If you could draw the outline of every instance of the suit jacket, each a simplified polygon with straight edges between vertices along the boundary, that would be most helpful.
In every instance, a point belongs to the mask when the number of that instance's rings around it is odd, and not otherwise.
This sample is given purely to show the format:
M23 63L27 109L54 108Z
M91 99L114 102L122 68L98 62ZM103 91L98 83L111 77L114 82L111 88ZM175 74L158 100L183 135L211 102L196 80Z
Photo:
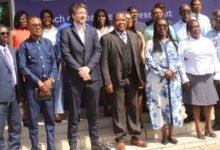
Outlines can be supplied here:
M12 87L11 82L11 73L8 65L7 64L6 60L2 52L0 52L0 71L1 69L0 78L0 102L7 102L12 99L11 98L14 93L13 94L14 90ZM8 46L8 48L13 58L15 70L16 71L17 79L16 93L17 99L20 97L19 88L19 80L17 67L16 50L15 48Z
M78 35L76 27L72 25L65 28L61 31L61 51L62 57L67 65L66 69L67 73L67 81L81 80L81 79L78 74L79 67L80 68L84 66L85 66L89 67L91 71L90 70L91 81L95 81L100 79L99 58L100 59L102 49L101 48L98 36L96 29L88 25L86 25L85 32L85 43L84 45Z
M114 88L118 88L119 87L123 72L123 66L122 59L123 57L121 48L118 36L115 31L113 31L105 35L101 38L101 45L103 50L100 61L101 70L103 81L105 86L111 84L113 84ZM136 71L138 76L139 82L143 81L142 80L140 70L140 64L141 60L140 53L140 46L138 37L136 33L129 31L127 31L127 35L130 40L134 59L133 58Z

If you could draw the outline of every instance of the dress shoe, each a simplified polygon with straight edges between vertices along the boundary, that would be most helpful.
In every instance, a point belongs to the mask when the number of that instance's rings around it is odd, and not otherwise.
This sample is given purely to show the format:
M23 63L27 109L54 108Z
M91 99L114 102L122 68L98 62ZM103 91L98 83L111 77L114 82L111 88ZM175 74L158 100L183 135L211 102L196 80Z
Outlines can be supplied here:
M206 139L204 134L197 134L197 138L200 139Z
M214 131L219 130L220 130L220 124L215 123L213 126L213 130L216 130Z
M125 143L123 141L119 141L118 143L117 141L116 150L125 150Z
M63 119L63 114L55 114L55 122L57 123L61 123Z
M211 132L205 131L205 136L212 137L212 138L216 138L217 137L216 133L212 132L214 131Z
M146 141L138 140L137 138L133 138L133 136L131 140L131 145L134 145L140 147L147 147L146 143L144 142Z
M96 143L92 144L91 149L94 150L106 150L106 146L105 148L104 144L97 142L99 143Z

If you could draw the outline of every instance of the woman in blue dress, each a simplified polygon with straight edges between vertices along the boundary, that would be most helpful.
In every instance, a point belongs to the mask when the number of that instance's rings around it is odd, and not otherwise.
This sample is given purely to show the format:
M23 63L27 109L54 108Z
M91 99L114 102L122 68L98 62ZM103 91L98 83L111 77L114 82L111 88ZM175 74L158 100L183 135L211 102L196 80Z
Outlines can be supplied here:
M148 41L145 54L146 56L146 68L148 69L147 74L147 82L146 89L149 106L150 115L153 129L161 129L162 133L162 144L166 144L169 142L175 144L178 142L174 136L174 127L181 127L183 123L181 115L182 100L181 85L181 81L179 72L181 67L181 62L177 50L177 46L173 39L171 35L168 27L169 25L167 19L157 19L154 25L154 33L153 40ZM169 133L167 133L167 126L169 126Z

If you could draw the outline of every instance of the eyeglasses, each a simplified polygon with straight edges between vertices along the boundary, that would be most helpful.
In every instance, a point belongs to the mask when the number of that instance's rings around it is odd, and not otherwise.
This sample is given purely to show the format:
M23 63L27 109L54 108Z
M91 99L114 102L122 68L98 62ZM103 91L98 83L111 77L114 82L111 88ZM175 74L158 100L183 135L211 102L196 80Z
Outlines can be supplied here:
M164 27L165 28L169 26L166 24L158 24L157 26L160 28Z
M36 27L42 28L42 24L38 23L40 24L34 24L30 25L34 28L38 28Z
M9 32L0 32L0 33L2 36L5 35L9 35Z

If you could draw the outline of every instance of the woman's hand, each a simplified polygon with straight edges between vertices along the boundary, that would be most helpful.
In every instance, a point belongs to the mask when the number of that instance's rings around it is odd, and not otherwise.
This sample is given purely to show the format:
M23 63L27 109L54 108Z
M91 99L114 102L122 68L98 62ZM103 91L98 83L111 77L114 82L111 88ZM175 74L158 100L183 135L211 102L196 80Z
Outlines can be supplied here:
M191 87L191 82L189 80L187 83L186 81L183 85L184 88L186 89L190 89Z
M176 76L176 72L175 74L174 72L170 70L166 70L164 74L165 78L174 78Z

